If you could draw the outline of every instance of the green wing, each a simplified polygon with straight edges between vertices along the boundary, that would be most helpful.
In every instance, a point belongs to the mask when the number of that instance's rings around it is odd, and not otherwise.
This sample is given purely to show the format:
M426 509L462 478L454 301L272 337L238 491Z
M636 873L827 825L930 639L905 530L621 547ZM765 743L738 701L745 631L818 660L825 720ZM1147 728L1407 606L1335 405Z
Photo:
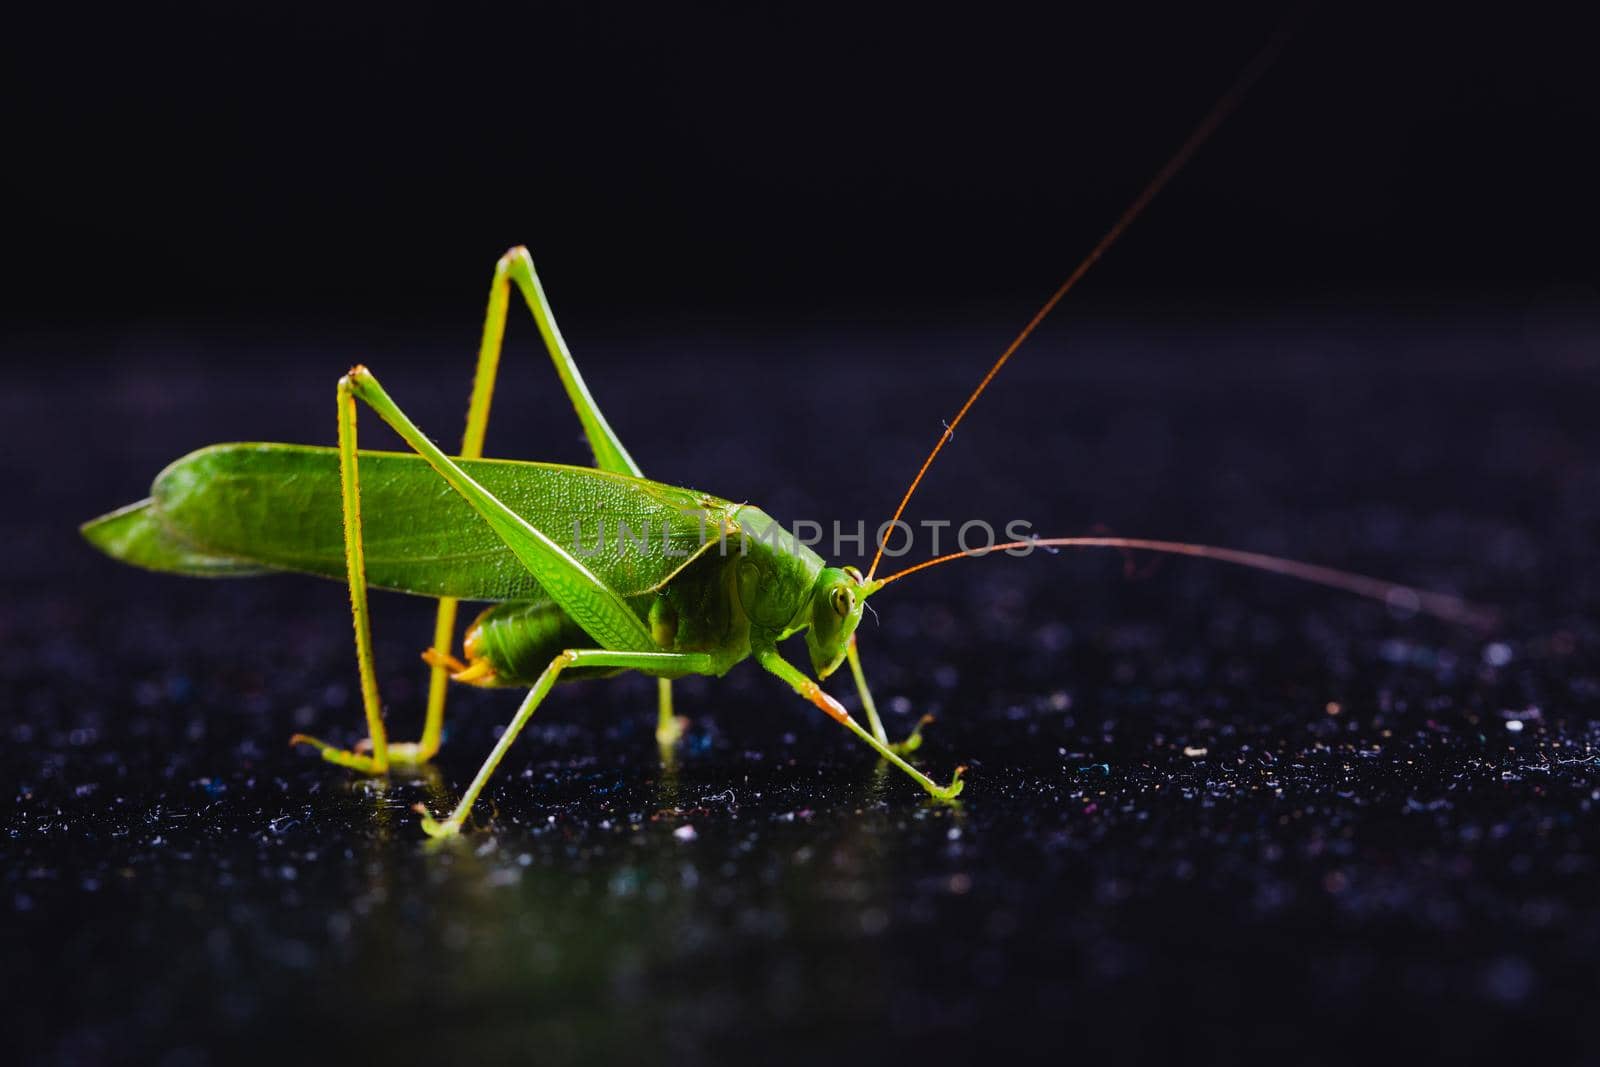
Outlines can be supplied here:
M228 576L291 571L344 579L345 569L337 451L331 448L253 443L210 446L179 459L157 475L150 498L85 524L83 534L106 554L149 569L193 575ZM717 546L719 523L731 521L735 506L720 498L643 479L572 466L497 460L460 461L466 472L528 522L562 544L577 545L587 567L624 597L659 588L696 556ZM425 595L480 600L542 599L541 586L475 511L414 453L361 452L360 481L368 583L374 587ZM623 524L633 533L629 540L618 537Z
M86 538L108 555L145 569L205 577L232 577L265 574L273 569L241 559L205 553L176 535L163 524L152 500L146 499L124 507L85 524L81 529Z

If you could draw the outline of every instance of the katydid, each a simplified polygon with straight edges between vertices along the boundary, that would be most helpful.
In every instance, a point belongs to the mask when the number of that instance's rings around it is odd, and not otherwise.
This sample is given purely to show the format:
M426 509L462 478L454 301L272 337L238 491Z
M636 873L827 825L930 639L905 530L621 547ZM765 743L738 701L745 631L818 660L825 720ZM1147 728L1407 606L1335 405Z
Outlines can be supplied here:
M430 836L456 835L501 760L557 681L635 671L658 678L658 739L670 746L683 729L672 705L671 680L691 674L720 676L748 657L835 720L940 801L962 791L962 767L941 785L906 759L921 743L921 723L903 742L891 743L869 692L854 637L868 598L910 573L961 557L959 552L877 578L882 546L868 571L832 566L754 506L646 479L591 395L556 323L528 251L518 246L496 263L461 447L449 456L413 424L370 371L357 365L336 384L338 448L262 443L217 445L189 454L160 472L148 498L85 524L83 534L105 553L135 565L178 574L225 577L292 571L345 580L349 588L367 740L350 751L301 734L291 739L338 765L372 776L429 761L440 748L448 682L528 689L513 718L450 815L422 819ZM482 458L512 289L529 307L596 459L594 468ZM397 590L438 599L433 641L424 656L432 670L422 733L416 743L389 742L374 669L367 589ZM1036 539L984 550L1038 546L1126 548L1210 557L1404 603L1449 618L1469 618L1472 609L1453 597L1260 554L1164 541L1097 537ZM1007 349L949 423L894 513L896 521L953 431L1012 354L1207 137L1266 63L1254 63ZM627 550L584 552L578 532L595 515L653 536ZM405 441L409 454L358 450L357 402L367 405ZM864 726L820 684L848 661L866 719ZM490 602L465 633L459 656L454 653L458 601ZM810 676L783 657L778 644L802 633L809 652Z

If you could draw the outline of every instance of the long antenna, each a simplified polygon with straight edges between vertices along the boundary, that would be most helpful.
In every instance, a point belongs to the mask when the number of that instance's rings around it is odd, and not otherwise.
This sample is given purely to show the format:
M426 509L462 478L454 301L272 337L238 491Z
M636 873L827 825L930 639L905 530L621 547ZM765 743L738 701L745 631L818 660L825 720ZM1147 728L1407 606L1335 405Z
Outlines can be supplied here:
M1021 345L1143 211L1151 201L1185 165L1197 150L1236 107L1250 88L1277 58L1290 35L1286 29L1275 35L1250 62L1175 153L1002 353L951 421L946 422L943 432L904 494L888 525L897 522L934 461L974 404ZM874 576L884 556L884 545L880 542L867 576L869 580Z
M984 558L995 552L1032 547L1108 548L1149 551L1210 559L1274 573L1371 598L1405 610L1420 611L1449 621L1490 627L1496 619L1495 612L1452 595L1422 590L1351 572L1253 552L1198 544L1145 539L1112 537L1069 537L1016 541L972 551L955 552L916 564L876 581L869 587L869 593L916 572L964 558Z

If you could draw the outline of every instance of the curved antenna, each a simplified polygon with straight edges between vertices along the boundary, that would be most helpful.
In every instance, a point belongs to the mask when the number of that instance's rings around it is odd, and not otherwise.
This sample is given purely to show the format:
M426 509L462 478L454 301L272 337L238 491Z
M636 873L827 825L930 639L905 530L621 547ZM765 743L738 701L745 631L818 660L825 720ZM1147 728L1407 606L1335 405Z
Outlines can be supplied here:
M999 551L1033 547L1104 548L1147 551L1210 559L1273 573L1375 599L1404 610L1418 611L1453 622L1488 628L1497 620L1494 612L1453 595L1427 591L1355 573L1254 552L1190 543L1119 537L1068 537L1064 538L1040 538L1006 543L970 552L956 552L924 561L872 582L867 589L868 594L908 575L963 558L982 558Z
M899 520L927 472L968 412L1016 351L1178 172L1239 103L1250 88L1276 59L1290 35L1287 29L1275 35L1251 61L1169 160L1005 349L967 399L953 419L946 423L942 434L914 477L889 522L890 527ZM880 542L867 575L868 580L874 576L884 556L884 545Z

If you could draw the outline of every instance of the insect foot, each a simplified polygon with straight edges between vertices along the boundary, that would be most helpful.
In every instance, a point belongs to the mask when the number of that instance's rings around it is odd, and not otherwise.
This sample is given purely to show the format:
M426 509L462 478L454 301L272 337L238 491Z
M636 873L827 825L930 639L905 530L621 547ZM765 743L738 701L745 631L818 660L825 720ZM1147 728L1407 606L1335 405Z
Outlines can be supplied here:
M386 748L391 768L413 771L418 771L427 768L433 754L425 745L419 742L405 742L401 743L390 743ZM371 744L363 740L357 747L359 752L363 744Z
M930 783L926 785L927 790L931 796L940 801L952 801L963 791L964 783L963 776L967 768L959 765L954 772L951 783L946 786L938 786Z
M388 770L387 760L381 762L371 755L362 752L340 749L321 740L307 735L296 733L289 740L290 747L303 745L314 748L325 761L364 774L376 776L386 774Z
M669 716L663 718L658 725L655 735L659 745L665 749L672 749L681 741L687 730L689 719L683 716Z
M927 725L935 721L935 716L930 713L922 716L914 727L910 734L900 741L891 743L889 747L899 755L908 755L919 749L923 742L922 730Z
M441 821L434 819L423 804L419 803L412 807L414 811L422 815L421 825L423 830L432 839L445 839L458 837L461 832L461 819L454 817Z

